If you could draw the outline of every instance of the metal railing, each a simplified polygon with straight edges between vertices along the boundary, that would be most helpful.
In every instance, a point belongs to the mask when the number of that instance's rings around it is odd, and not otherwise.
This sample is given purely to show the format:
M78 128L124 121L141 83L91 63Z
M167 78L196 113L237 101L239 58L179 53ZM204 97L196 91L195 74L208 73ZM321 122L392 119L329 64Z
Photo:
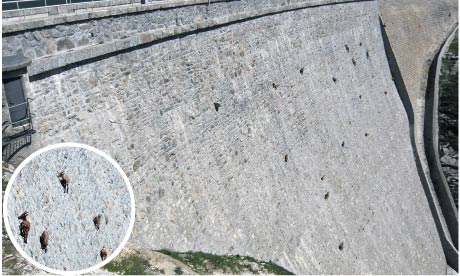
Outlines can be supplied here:
M29 98L23 103L9 107L7 108L10 110L16 108L20 108L24 109L22 105L26 105L24 118L14 121L15 122L6 121L2 123L2 160L6 161L10 160L13 156L23 148L31 144L32 140L32 135L34 132L30 110L29 103ZM22 129L17 129L22 126ZM9 132L5 131L9 129Z
M25 114L18 120L11 121L11 125L14 127L21 126L27 124L29 124L31 121L29 109L29 105L28 98L25 102L11 106L7 107L10 115L11 114L18 112ZM24 107L25 104L25 109Z
M2 10L5 11L20 10L32 8L48 7L53 6L65 5L85 3L94 2L112 2L108 5L113 7L113 0L2 0ZM127 4L134 4L135 1L131 1Z
M30 145L32 141L32 137L31 137L33 132L30 132L23 135L22 136L10 141L6 144L2 144L2 161L8 162L12 157L22 149Z
M32 117L30 111L30 107L29 98L26 98L26 101L22 103L16 105L10 106L6 106L10 114L13 109L19 108L23 109L25 113L23 117L17 120L11 121L11 117L9 121L7 121L3 122L2 127L3 140L6 141L11 138L16 138L17 134L17 133L13 134L5 133L6 128L9 127L15 128L23 126L23 132L26 130L33 129L32 121ZM26 105L25 109L22 105Z

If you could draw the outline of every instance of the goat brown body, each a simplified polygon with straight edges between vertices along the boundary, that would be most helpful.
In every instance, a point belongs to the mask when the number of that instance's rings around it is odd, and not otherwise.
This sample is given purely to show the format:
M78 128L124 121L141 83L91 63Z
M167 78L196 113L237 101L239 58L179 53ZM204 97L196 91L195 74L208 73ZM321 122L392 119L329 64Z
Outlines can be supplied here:
M47 249L48 243L49 235L47 231L43 231L40 237L40 239L41 249L45 251L45 253L47 253Z
M27 245L28 234L30 230L30 222L27 220L28 212L24 212L23 214L18 217L18 219L22 220L19 226L20 234L23 239L24 243L26 243Z
M93 218L93 222L97 230L99 230L102 217L103 216L99 214L99 215Z
M103 247L100 252L100 256L103 262L107 257L109 252L109 248L105 247Z
M70 177L63 172L65 171L60 171L57 176L60 182L64 189L64 193L68 193L69 186L70 182Z

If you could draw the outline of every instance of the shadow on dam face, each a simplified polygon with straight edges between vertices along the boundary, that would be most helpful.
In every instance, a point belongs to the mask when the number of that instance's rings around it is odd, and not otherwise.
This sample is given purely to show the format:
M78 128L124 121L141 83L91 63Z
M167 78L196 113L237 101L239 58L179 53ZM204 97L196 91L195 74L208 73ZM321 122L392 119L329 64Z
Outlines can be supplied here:
M384 46L390 69L394 82L407 114L410 130L410 139L413 151L415 162L422 186L429 204L430 208L441 242L447 263L450 266L458 272L458 252L456 248L458 241L458 221L446 218L449 230L445 229L441 221L441 217L443 214L443 210L438 210L437 202L433 197L437 195L431 191L430 184L426 178L423 170L422 165L416 146L416 142L414 130L414 112L406 86L403 79L389 40L383 23L381 18L379 18ZM431 66L429 71L427 92L433 90L435 69L439 54L437 53ZM428 129L430 136L432 132L432 112L428 114L428 120L425 121L425 134ZM427 106L432 100L432 91L426 95L431 99L427 101ZM446 215L452 216L448 209ZM453 244L449 241L449 237L452 238ZM426 109L431 111L430 105ZM441 206L445 204L440 202Z

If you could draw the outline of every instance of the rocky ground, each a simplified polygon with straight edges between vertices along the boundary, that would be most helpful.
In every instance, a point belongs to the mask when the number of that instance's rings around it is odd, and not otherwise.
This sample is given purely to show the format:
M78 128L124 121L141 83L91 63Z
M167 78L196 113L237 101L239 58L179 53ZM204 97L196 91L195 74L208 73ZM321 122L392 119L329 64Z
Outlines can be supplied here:
M444 58L441 69L440 86L439 111L439 143L441 148L440 153L441 158L440 159L442 167L453 196L455 203L458 209L458 33L450 45L448 52Z
M219 256L198 252L194 252L180 253L168 251L163 251L159 252L135 247L128 245L121 252L114 260L104 267L89 274L98 275L157 275L164 274L171 275L214 274L265 274L288 275L292 273L272 263L259 261L249 257L239 256ZM3 275L38 275L49 274L28 263L14 248L5 231L3 231Z
M228 255L222 256L198 252L177 252L166 250L161 250L155 251L132 246L126 246L123 250L113 261L103 268L118 274L140 275L149 274L157 275L158 274L170 274L174 275L189 274L203 274L207 275L212 274L265 274L288 275L292 273L281 267L273 263L260 261L251 257L235 255Z

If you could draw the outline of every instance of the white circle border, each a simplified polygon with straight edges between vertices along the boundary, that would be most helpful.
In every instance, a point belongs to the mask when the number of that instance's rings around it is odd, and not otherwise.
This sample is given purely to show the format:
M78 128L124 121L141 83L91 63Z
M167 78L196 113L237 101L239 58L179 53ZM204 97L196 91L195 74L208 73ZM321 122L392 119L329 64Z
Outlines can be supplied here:
M26 158L15 170L7 185L4 196L3 209L3 216L7 233L14 246L25 259L40 269L55 274L66 275L85 274L96 270L104 266L117 256L126 244L132 232L135 219L135 202L133 190L128 178L118 163L106 153L89 145L78 143L59 143L57 144L49 145L35 152ZM33 259L23 251L22 247L17 242L11 230L7 214L8 214L7 209L8 196L14 182L20 171L24 168L26 164L39 155L53 149L62 148L65 147L74 147L86 149L103 157L111 163L119 172L126 184L130 195L131 203L131 216L129 226L124 238L121 243L113 253L102 262L89 268L75 271L65 271L46 267Z

